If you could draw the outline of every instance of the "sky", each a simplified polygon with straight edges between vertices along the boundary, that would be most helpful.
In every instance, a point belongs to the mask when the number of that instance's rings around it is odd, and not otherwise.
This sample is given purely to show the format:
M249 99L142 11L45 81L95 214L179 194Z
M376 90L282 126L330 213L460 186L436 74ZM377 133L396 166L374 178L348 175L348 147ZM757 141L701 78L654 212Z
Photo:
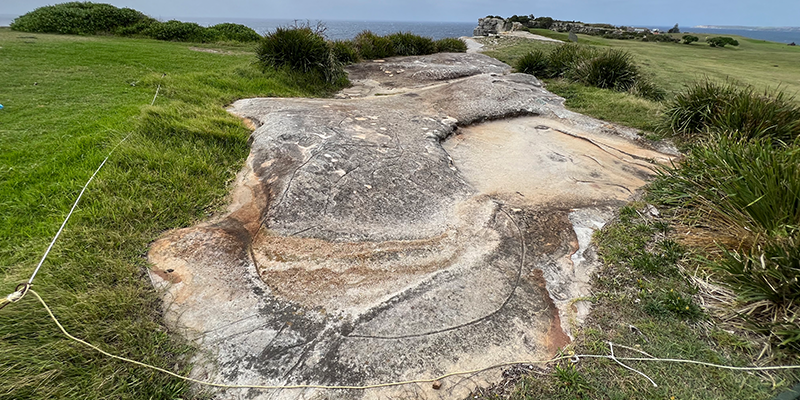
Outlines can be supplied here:
M94 0L122 7L130 7L158 19L179 18L240 18L321 20L477 22L478 18L490 15L508 16L519 15L549 16L557 19L620 25L671 26L677 23L685 27L700 25L782 26L800 26L800 0L503 0L251 0ZM59 3L64 1L30 0L0 0L0 14L21 15L40 6Z

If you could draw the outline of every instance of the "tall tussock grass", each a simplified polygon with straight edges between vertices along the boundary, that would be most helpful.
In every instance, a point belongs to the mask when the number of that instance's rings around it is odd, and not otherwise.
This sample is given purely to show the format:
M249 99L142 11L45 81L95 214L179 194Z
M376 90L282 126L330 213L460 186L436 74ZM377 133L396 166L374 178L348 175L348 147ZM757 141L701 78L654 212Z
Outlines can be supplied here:
M729 229L735 226L738 234L749 233L751 244L761 237L790 237L798 234L800 225L800 149L793 147L774 148L771 142L764 140L748 141L732 138L724 133L715 135L702 146L696 146L680 164L663 170L659 179L651 185L649 191L664 204L681 209L692 221L703 222L713 221L715 225Z
M743 86L730 81L720 84L707 79L688 86L686 91L675 96L666 109L663 125L664 130L689 141L705 138L710 131L725 131L743 139L766 138L777 142L794 143L800 135L800 108L793 98L780 91L774 90L765 90L761 92L750 86Z
M563 78L590 86L630 93L635 95L653 100L662 100L665 95L664 91L657 88L640 70L629 53L625 51L616 49L598 50L589 47L576 44L567 44L556 47L547 54L540 50L536 50L521 57L515 66L517 71L535 75L541 78Z
M684 161L679 165L663 169L659 178L649 188L650 196L665 205L677 210L684 220L699 227L714 230L720 235L730 237L725 243L739 243L733 248L722 248L722 257L709 262L712 271L735 292L742 307L749 310L744 315L753 329L774 335L782 345L800 348L800 219L800 147L784 145L777 146L770 138L748 139L724 132L710 133L702 143L693 147Z
M264 36L258 43L256 50L257 61L263 70L287 68L291 70L317 76L332 84L346 82L346 74L343 69L343 63L336 58L331 46L325 39L320 31L313 29L307 25L299 25L290 27L279 27L274 31Z

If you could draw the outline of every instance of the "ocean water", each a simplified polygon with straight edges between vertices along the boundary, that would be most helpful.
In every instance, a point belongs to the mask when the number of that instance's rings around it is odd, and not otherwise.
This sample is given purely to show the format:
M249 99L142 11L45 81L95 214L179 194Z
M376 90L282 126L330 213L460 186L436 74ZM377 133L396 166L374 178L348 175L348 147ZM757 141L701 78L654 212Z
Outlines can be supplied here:
M363 30L370 30L379 35L385 35L401 31L410 32L435 39L450 37L472 36L473 29L477 26L477 19L473 22L397 22L375 21L341 21L335 20L321 21L326 27L325 36L330 40L345 39L350 39ZM733 29L689 28L681 28L681 32L688 32L710 36L715 35L738 35L754 39L786 43L796 42L800 46L800 29L790 30ZM278 19L220 18L186 18L174 17L178 20L196 22L205 26L226 22L239 23L250 27L262 34L273 31L278 27L307 22L315 26L317 21ZM7 26L12 22L16 15L0 14L0 26ZM656 28L666 31L672 26L650 26L651 29ZM161 18L166 20L171 18Z
M175 18L181 20L195 22L204 26L208 26L224 22L230 22L242 24L254 29L258 33L262 34L274 31L277 27L308 23L314 28L319 21L325 26L325 37L331 40L351 39L364 30L369 30L378 35L385 35L398 32L409 32L419 35L438 39L450 37L472 36L473 30L477 25L477 21L473 22L399 22L377 21L346 21L332 20L328 21L306 20L254 19L184 18Z
M795 43L800 45L800 27L793 30L772 30L750 29L705 28L700 28L688 27L686 28L680 28L682 33L692 33L700 35L709 36L737 35L753 39L763 40L784 43ZM650 29L658 29L666 31L673 27L653 26Z

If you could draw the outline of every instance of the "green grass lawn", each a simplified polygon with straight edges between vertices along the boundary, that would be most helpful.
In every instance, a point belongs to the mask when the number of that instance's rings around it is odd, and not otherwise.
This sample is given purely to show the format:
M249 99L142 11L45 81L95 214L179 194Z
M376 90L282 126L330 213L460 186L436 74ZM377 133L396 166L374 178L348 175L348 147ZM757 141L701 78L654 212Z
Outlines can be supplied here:
M189 226L220 210L230 184L248 153L249 130L223 107L239 98L258 96L320 96L334 89L288 72L261 72L253 64L255 58L247 46L215 46L224 53L194 52L191 44L96 36L91 37L32 34L0 29L0 140L0 295L11 293L16 285L27 280L87 179L115 144L131 133L95 179L35 281L34 287L51 306L70 332L115 353L179 372L187 372L193 348L162 326L159 299L147 280L145 255L149 244L167 229ZM30 296L0 311L0 399L171 399L188 397L186 384L157 373L111 360L64 339L35 298ZM162 87L154 105L150 106L158 85Z

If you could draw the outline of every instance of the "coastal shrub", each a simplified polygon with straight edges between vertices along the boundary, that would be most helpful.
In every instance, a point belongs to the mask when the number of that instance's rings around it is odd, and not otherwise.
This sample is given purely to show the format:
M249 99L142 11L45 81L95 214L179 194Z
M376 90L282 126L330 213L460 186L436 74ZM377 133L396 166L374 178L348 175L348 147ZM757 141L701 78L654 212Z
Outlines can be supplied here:
M246 42L254 42L260 40L261 36L254 30L244 25L232 23L222 23L206 28L215 32L215 36L220 40Z
M436 52L458 52L462 53L467 51L467 47L466 43L462 40L457 38L444 38L435 41L434 43L436 47Z
M576 62L573 68L569 70L568 77L572 80L583 83L590 86L607 89L612 89L620 91L626 91L632 88L639 76L639 72L637 66L633 63L632 56L628 52L616 49L609 49L593 56Z
M141 32L144 35L158 40L184 42L212 42L218 39L217 33L199 25L199 24L175 20L171 20L166 22L154 22Z
M737 46L739 45L738 41L732 38L728 37L715 37L705 40L711 47L723 47L726 45Z
M436 52L436 47L433 40L430 38L417 35L407 32L398 32L385 37L392 43L394 54L398 56L405 56L428 55Z
M641 36L641 41L646 42L672 42L676 43L681 40L672 37L668 35L658 34L652 34L650 35L646 34Z
M354 63L359 61L360 57L357 49L352 41L342 40L337 40L331 43L331 50L335 58L341 63L346 65Z
M542 77L546 76L549 67L548 56L541 50L536 50L526 54L517 61L515 67L518 72L530 74L538 77Z
M388 38L377 35L368 30L365 30L356 35L353 41L358 51L361 58L368 60L380 59L394 56L394 47L392 42Z
M147 18L135 24L126 26L121 26L116 28L112 33L119 36L144 36L144 32L153 24L160 22L151 18Z
M40 7L15 19L10 25L11 29L19 31L42 33L77 34L84 34L111 33L122 27L132 26L144 21L152 19L138 11L128 8L118 8L108 4L85 2L69 2L55 5Z
M800 109L794 99L780 91L771 91L757 92L752 86L742 86L730 81L722 84L706 80L692 84L683 92L675 96L665 110L662 129L690 141L706 137L708 132L723 131L742 139L766 138L776 143L795 143L800 135Z
M699 39L697 36L689 35L684 35L682 38L684 44L691 44L691 43L699 41Z
M256 50L257 60L263 70L286 68L306 74L316 74L331 84L347 78L341 64L336 58L331 48L322 35L309 27L303 25L290 27L279 27L275 31L264 36L258 43Z

